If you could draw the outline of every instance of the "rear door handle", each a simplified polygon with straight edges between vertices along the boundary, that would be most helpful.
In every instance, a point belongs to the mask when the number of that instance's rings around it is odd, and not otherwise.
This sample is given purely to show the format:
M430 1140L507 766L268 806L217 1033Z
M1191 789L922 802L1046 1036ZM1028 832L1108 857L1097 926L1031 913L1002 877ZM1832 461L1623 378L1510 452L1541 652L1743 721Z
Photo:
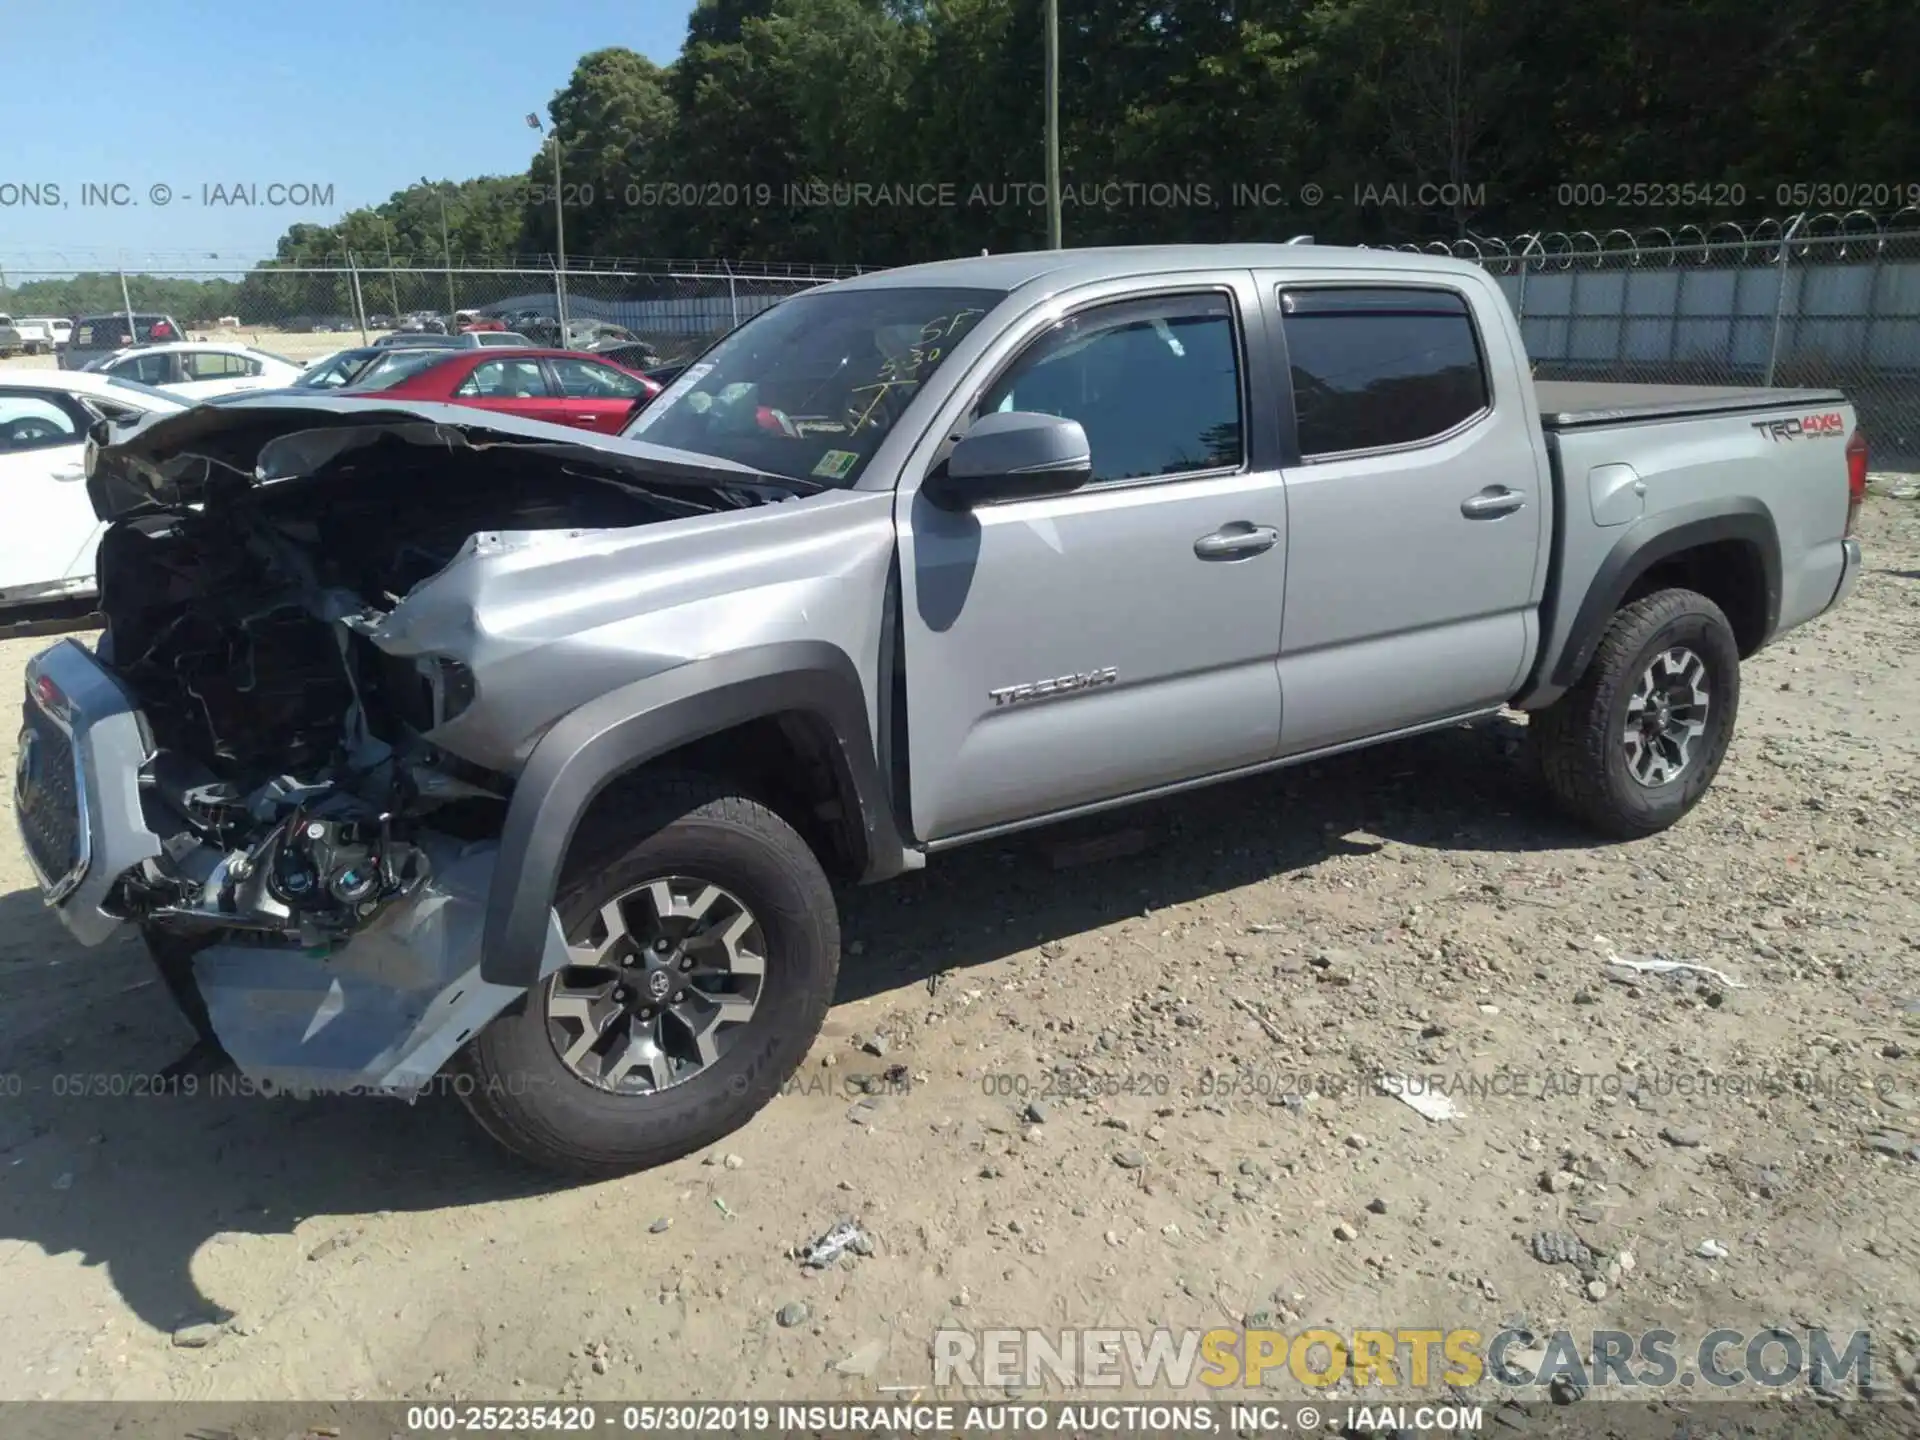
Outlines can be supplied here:
M1498 518L1524 507L1525 497L1523 493L1504 487L1491 486L1462 501L1460 506L1461 514L1470 519Z
M1277 528L1237 520L1195 540L1193 548L1195 555L1204 560L1230 560L1249 557L1272 548L1279 538Z

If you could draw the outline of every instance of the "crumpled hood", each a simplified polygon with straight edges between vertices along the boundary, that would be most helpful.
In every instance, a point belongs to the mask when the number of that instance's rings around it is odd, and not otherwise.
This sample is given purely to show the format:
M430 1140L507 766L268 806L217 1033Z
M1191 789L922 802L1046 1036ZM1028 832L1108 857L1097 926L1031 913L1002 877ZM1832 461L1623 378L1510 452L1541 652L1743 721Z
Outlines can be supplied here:
M727 486L768 496L815 493L821 486L770 475L715 457L449 404L280 391L243 393L181 411L99 423L91 432L86 460L88 494L96 515L105 522L202 502L210 472L218 468L263 483L309 474L343 453L394 436L411 443L457 450L513 445L651 485Z

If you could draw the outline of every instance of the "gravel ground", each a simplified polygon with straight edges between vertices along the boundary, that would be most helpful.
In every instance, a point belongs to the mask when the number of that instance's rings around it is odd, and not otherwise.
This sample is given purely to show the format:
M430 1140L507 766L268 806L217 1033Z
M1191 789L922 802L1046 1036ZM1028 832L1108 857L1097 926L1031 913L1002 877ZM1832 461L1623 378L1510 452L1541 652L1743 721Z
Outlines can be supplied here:
M1870 568L1852 602L1751 664L1731 758L1706 802L1673 832L1639 844L1601 848L1547 814L1525 772L1515 723L1452 732L937 861L922 876L848 896L842 999L791 1091L713 1153L618 1182L560 1189L505 1164L445 1096L419 1104L94 1094L173 1059L189 1038L132 944L80 952L40 907L10 824L0 836L0 1398L855 1397L929 1378L928 1337L938 1325L1475 1325L1761 1328L1770 1324L1873 1330L1879 1376L1898 1389L1920 1345L1920 909L1913 884L1920 756L1920 504L1877 498L1862 519ZM1369 1083L1379 1073L1478 1078L1451 1120L1430 1121ZM790 1251L844 1216L860 1221L873 1252L809 1273ZM1689 959L1723 973L1633 977L1607 966L1609 954ZM1567 1232L1594 1254L1585 1268L1535 1258L1537 1232ZM0 644L8 675L44 640Z

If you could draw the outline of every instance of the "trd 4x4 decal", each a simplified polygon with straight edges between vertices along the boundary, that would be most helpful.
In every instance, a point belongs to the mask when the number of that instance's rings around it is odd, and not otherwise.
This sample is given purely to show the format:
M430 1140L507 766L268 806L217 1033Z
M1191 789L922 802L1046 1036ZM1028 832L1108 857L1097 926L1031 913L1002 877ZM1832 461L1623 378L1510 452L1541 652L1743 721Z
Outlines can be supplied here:
M1844 418L1838 411L1802 417L1753 422L1753 428L1765 434L1774 442L1804 437L1815 438L1832 436L1837 437L1844 433Z

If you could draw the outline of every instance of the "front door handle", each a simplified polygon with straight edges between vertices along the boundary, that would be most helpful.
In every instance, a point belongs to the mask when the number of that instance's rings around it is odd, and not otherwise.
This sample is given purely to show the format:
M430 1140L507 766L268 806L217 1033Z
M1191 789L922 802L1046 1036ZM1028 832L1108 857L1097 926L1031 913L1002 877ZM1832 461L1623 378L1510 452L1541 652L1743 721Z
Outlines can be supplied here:
M1505 487L1490 486L1462 501L1460 506L1461 514L1470 519L1498 518L1524 507L1525 494Z
M1273 547L1279 539L1277 528L1236 520L1194 541L1193 551L1199 558L1207 560L1234 560L1261 553Z

